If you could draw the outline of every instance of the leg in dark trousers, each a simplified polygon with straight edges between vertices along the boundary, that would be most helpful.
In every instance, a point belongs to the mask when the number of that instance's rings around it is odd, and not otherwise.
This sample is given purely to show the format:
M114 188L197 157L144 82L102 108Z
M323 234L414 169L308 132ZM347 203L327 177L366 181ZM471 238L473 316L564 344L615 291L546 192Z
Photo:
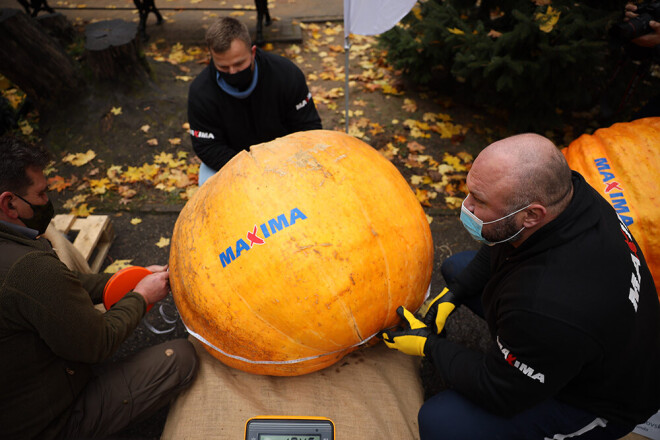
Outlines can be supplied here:
M634 426L626 426L609 422L590 413L552 399L543 402L510 418L499 417L490 413L453 390L448 390L437 394L424 403L418 415L420 438L424 440L444 440L449 439L464 440L491 440L495 439L508 440L552 439L591 440L617 440L631 432Z
M477 251L463 251L451 256L444 261L441 267L441 273L447 285L450 286L461 271L470 263L477 253ZM467 298L461 303L483 319L484 317L484 313L480 295L475 297Z
M255 4L257 12L257 27L256 44L261 46L264 42L263 34L263 30L264 20L267 27L272 23L268 8L267 0L255 0Z
M190 385L196 373L198 363L195 350L192 344L184 339L175 339L146 349L123 361L100 366L75 403L73 411L62 433L62 438L87 438L107 436L122 430L131 423L146 418L168 403L181 391Z
M158 25L162 24L163 20L162 16L157 8L156 8L154 0L133 0L139 14L139 25L138 29L142 36L144 40L148 39L146 32L146 24L148 17L149 13L154 13L156 16Z

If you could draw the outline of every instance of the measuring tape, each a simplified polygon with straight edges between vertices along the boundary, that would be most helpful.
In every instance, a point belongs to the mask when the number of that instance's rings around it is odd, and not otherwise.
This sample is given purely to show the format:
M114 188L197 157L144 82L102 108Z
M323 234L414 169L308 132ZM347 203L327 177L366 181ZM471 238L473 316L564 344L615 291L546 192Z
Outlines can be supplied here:
M251 418L246 422L245 433L245 440L335 440L335 433L334 424L330 419L323 417L289 416L260 416Z

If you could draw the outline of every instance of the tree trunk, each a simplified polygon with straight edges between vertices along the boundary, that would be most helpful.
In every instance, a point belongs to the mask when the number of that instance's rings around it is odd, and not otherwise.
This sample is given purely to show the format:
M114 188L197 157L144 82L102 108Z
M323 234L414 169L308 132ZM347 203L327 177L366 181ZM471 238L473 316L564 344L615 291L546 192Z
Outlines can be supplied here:
M138 28L137 24L117 19L99 22L88 25L86 29L86 40L87 62L95 77L99 80L135 85L149 81L149 67L143 55L140 54L140 44L137 35Z
M76 32L72 25L62 13L50 13L37 16L36 19L41 26L49 35L55 39L64 47L74 42Z
M67 97L68 102L72 96L76 96L84 84L83 78L73 61L65 52L58 42L43 31L36 21L18 9L0 9L0 57L3 61L0 65L0 72L21 89L42 109L53 106L59 98Z

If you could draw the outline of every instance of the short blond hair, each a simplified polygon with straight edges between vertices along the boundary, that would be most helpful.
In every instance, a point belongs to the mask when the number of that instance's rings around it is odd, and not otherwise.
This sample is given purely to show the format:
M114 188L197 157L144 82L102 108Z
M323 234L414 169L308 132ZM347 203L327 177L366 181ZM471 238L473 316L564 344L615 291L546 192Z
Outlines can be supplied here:
M238 39L244 42L249 49L252 45L250 35L247 26L243 23L231 17L222 17L214 22L208 29L205 36L206 43L210 50L217 53L221 53L228 50L234 40Z

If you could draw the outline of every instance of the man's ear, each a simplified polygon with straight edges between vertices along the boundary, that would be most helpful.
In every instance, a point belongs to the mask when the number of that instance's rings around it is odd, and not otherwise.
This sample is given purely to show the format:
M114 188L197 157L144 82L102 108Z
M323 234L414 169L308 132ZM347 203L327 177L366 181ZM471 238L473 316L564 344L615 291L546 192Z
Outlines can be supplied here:
M6 219L14 220L18 218L19 214L13 203L14 196L10 191L6 191L0 194L0 216Z
M531 204L524 212L525 216L523 222L523 226L528 229L532 228L537 225L542 224L547 214L547 211L545 207L539 204Z

